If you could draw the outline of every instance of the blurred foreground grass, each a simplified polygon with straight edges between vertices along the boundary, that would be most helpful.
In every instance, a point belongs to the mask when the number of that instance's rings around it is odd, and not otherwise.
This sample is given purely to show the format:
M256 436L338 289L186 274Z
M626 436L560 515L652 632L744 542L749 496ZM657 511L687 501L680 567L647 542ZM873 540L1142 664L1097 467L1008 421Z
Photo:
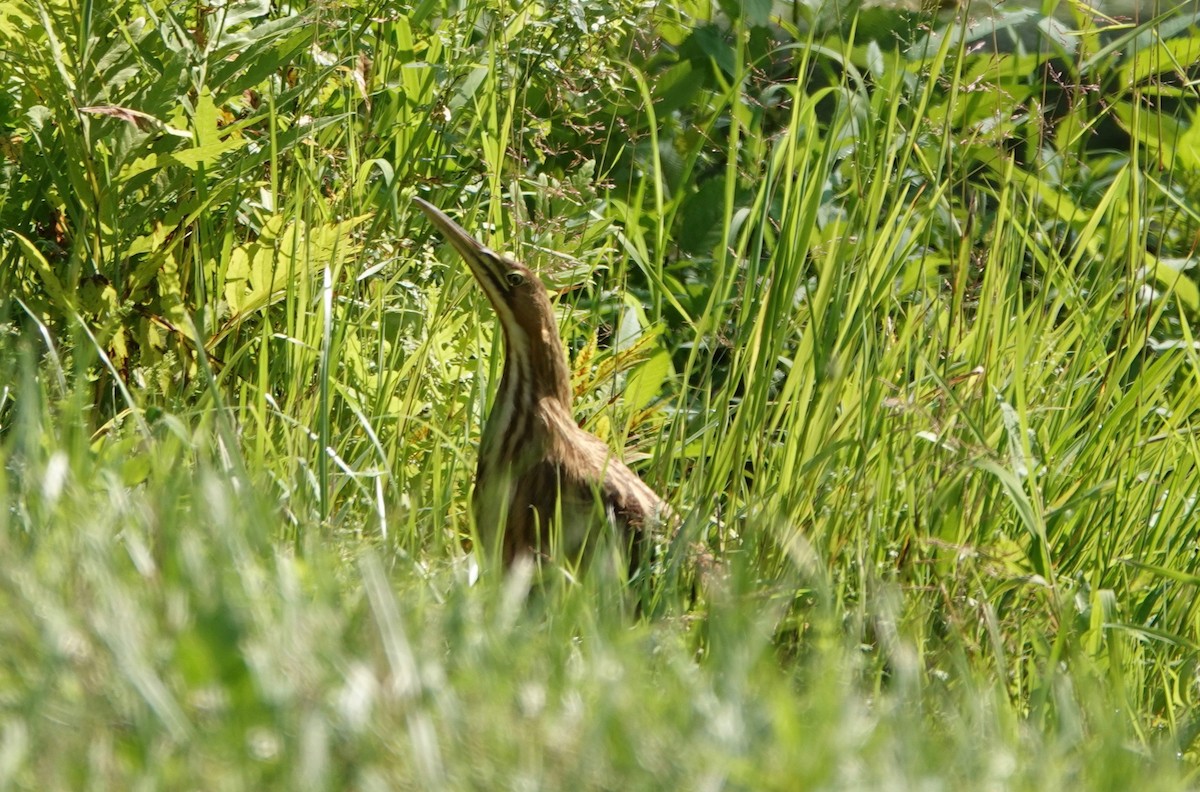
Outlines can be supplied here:
M704 614L636 623L620 612L620 592L596 579L526 600L528 576L468 586L455 564L424 565L342 540L298 558L274 539L285 529L275 510L237 478L204 463L173 457L153 443L138 452L161 456L149 483L130 492L119 467L82 465L57 446L9 467L4 494L12 507L0 543L6 562L0 574L2 703L0 780L7 788L332 789L459 788L760 788L1185 789L1187 776L1157 735L1136 732L1127 711L1128 682L1090 659L1070 625L1058 631L1059 661L1040 670L1030 698L1013 698L1001 638L978 655L948 628L938 668L924 668L921 649L902 633L904 596L900 585L880 583L860 606L847 610L819 573L794 575L790 585L812 591L803 642L792 652L780 652L777 625L794 588L762 584L751 565L734 558L729 588L713 593Z

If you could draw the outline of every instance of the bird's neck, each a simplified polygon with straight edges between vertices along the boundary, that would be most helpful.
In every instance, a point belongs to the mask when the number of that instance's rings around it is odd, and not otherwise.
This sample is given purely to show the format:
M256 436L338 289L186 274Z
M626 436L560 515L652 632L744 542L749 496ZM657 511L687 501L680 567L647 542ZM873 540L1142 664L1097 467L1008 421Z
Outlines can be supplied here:
M564 423L573 425L570 377L564 351L554 327L532 338L522 330L505 333L505 360L498 390L484 427L482 444L485 449L505 446L516 452L523 443L533 449L544 445Z
M501 384L502 391L507 389L517 398L523 398L527 410L549 401L570 415L572 410L572 390L565 352L552 319L548 318L532 326L504 328L505 346L505 360Z

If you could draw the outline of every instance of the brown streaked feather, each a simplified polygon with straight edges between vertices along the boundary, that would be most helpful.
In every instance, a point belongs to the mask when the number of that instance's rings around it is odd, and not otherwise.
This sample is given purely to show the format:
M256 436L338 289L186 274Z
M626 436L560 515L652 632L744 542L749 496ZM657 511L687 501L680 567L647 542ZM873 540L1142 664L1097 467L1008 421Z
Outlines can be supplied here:
M506 567L521 556L559 551L568 559L580 559L603 538L593 535L597 527L608 526L629 550L633 568L647 539L662 526L678 522L671 508L614 455L603 441L579 428L572 418L569 371L549 296L539 279L526 266L496 254L426 201L414 200L465 261L495 311L505 342L505 360L497 395L483 430L473 498L473 511L479 536L489 554L497 554ZM562 546L551 548L553 538Z

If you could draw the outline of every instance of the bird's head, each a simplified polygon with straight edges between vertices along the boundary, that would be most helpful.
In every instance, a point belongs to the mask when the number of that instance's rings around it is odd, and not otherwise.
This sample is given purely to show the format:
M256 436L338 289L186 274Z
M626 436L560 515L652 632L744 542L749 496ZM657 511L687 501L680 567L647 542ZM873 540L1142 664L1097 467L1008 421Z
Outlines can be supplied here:
M569 378L555 316L546 288L532 270L508 256L499 254L477 240L439 209L420 198L413 198L415 202L464 260L491 303L505 335L509 366L519 363L530 367L535 386L569 402Z

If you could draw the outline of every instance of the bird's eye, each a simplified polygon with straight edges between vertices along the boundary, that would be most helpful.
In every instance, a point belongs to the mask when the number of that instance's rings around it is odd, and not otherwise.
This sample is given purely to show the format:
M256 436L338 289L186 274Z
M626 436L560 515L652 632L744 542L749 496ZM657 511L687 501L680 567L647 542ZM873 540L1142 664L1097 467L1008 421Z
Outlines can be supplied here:
M506 273L505 278L510 287L518 287L522 285L526 282L525 276L520 272L516 270L512 270Z

